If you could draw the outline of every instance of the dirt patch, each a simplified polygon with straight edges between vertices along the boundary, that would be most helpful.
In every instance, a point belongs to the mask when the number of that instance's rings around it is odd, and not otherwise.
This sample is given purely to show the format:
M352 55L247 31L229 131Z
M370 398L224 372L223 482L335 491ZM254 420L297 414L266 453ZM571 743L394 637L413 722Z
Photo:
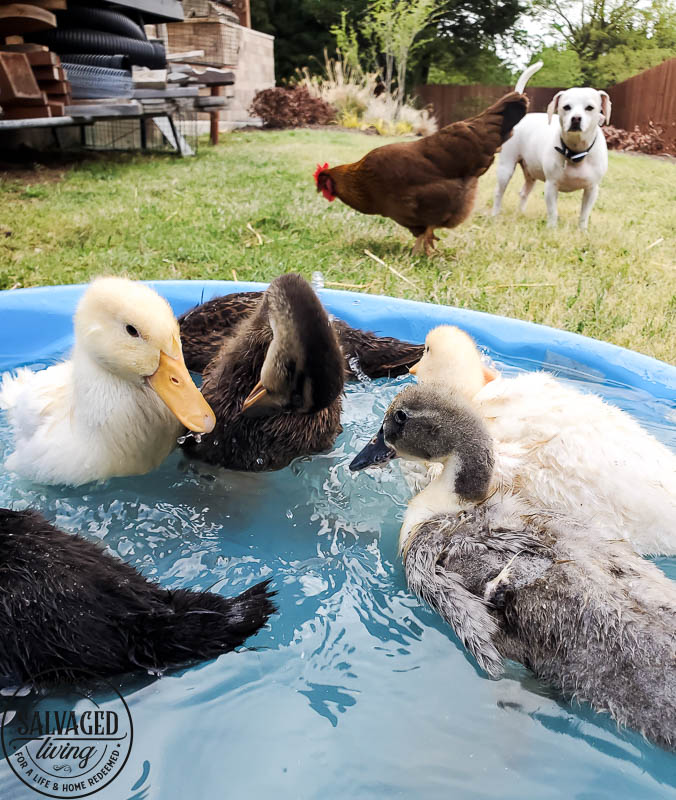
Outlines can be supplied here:
M66 166L50 167L38 164L28 167L24 166L8 165L0 161L0 181L16 181L27 185L48 184L61 180L68 169Z
M11 152L12 160L0 159L0 181L6 181L19 182L27 185L50 184L60 181L68 171L88 163L113 162L120 165L128 158L128 154L113 153L81 152L68 152L38 151L25 148Z
M349 133L354 134L374 135L379 136L377 129L373 126L363 130L354 128L348 128L343 126L332 124L307 124L309 125L296 126L289 128L269 128L249 125L232 129L231 133L248 133L253 132L270 133L279 132L283 130L318 130Z

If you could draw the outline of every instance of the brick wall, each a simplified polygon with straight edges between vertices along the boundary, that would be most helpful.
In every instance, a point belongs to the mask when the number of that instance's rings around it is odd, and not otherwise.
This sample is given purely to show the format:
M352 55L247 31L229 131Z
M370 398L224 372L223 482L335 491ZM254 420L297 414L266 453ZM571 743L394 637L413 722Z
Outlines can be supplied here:
M262 89L274 87L275 83L274 64L274 37L246 27L240 27L241 38L240 49L237 67L235 70L236 80L234 87L228 87L228 94L234 94L230 107L221 113L221 120L227 123L240 122L246 122L250 120L248 108L256 92Z

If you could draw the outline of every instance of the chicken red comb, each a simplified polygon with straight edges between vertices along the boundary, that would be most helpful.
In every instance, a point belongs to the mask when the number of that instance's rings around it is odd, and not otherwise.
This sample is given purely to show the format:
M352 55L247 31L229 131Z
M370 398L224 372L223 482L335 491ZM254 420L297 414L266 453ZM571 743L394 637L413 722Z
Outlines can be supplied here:
M325 170L329 168L328 162L323 165L317 165L317 167L314 173L314 177L316 185L318 182L318 178L320 173Z

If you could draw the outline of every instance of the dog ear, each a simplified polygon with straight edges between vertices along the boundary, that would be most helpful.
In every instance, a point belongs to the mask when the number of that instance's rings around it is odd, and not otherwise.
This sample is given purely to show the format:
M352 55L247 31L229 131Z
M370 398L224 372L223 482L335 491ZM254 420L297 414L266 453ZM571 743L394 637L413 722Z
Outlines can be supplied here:
M549 104L547 108L548 124L551 124L552 116L556 113L558 113L558 105L560 96L563 94L563 91L559 91L553 98Z
M611 110L612 106L610 98L607 92L603 91L598 92L601 97L601 109L603 116L603 120L600 124L608 125L610 120L611 114Z

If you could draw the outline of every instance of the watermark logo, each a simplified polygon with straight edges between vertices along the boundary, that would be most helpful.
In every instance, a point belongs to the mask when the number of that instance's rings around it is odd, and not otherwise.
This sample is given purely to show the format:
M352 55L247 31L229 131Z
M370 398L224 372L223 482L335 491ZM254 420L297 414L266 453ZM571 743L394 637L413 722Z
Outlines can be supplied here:
M39 794L53 798L81 798L94 794L109 785L120 774L130 755L133 739L133 726L130 711L123 697L115 687L97 680L96 699L86 691L55 683L48 672L34 677L29 684L48 687L27 693L23 687L18 688L12 697L7 697L7 709L2 715L0 736L4 754L11 769L24 784ZM84 687L93 680L89 673L74 670L74 678Z

